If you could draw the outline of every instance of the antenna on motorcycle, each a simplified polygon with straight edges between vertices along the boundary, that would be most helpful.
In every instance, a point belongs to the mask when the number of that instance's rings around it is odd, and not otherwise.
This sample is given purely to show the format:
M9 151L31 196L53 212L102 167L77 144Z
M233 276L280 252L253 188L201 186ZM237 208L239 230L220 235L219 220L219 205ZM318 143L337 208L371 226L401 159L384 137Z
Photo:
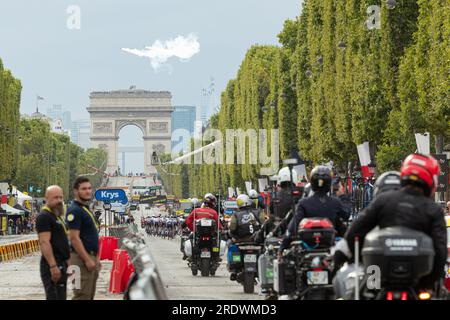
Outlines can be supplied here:
M359 257L359 238L357 235L355 238L354 251L355 249L355 275L356 273L355 280L355 300L359 300Z

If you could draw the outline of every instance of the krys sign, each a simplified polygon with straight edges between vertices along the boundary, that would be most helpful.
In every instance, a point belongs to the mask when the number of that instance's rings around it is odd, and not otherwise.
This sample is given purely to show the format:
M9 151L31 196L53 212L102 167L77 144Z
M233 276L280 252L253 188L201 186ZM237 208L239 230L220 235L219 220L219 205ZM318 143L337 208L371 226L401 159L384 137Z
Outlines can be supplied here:
M95 192L95 197L97 201L101 201L106 203L110 203L119 202L123 204L127 204L128 200L125 191L121 189L100 189Z

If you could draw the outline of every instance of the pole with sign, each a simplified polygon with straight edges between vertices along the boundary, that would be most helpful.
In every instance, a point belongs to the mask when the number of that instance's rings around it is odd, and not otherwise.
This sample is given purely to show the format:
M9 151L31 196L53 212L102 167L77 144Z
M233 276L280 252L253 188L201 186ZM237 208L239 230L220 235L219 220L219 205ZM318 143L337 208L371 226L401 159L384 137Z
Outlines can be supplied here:
M110 225L112 220L111 211L112 203L116 203L116 202L124 204L128 204L128 199L124 190L122 189L98 189L95 193L95 199L104 203L105 215L105 235L110 237L111 233L108 229L108 220Z
M108 233L107 222L107 217L108 213L111 209L111 204L107 202L105 202L103 206L103 207L105 211L104 219L105 231L105 236L108 236L109 231Z

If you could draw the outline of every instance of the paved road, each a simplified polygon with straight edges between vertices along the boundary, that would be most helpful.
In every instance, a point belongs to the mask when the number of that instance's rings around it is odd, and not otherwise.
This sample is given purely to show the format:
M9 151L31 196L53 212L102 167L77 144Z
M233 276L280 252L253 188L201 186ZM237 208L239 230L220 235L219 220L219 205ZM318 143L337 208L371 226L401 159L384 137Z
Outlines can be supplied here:
M182 254L179 250L180 244L178 237L172 240L168 240L155 237L146 237L146 241L149 245L152 255L155 260L169 299L192 300L205 300L219 299L230 300L234 299L239 300L262 300L263 298L258 295L259 287L255 287L255 294L243 294L243 287L235 282L229 280L229 273L226 268L226 256L224 256L221 264L214 277L209 277L193 276L187 262L182 260ZM149 215L149 210L143 210L144 206L140 206L141 210L135 212L135 217L136 221L140 221L140 215ZM142 234L144 233L139 224L139 229Z
M150 246L151 252L155 260L167 293L169 299L194 300L207 300L220 299L229 300L233 299L238 300L259 300L263 298L256 293L260 290L255 286L255 294L244 294L242 286L229 280L229 273L226 269L226 263L225 258L214 277L210 277L192 276L191 271L186 262L182 260L182 255L179 249L179 239L168 240L152 237L146 239Z

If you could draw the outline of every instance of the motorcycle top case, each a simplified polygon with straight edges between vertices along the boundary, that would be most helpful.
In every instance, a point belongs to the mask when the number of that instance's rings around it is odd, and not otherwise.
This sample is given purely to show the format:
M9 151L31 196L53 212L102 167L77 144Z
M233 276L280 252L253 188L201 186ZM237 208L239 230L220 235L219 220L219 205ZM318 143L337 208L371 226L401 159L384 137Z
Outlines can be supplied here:
M329 248L333 246L335 241L335 230L333 225L328 219L324 218L305 218L300 222L297 234L297 239L303 242L306 248L316 249L320 249Z
M205 235L211 235L215 233L216 231L216 223L214 220L210 219L197 219L195 223L195 230L200 236Z
M374 230L366 235L362 252L362 259L365 266L369 266L374 265L379 266L381 273L381 285L410 285L417 282L420 278L430 273L433 268L433 262L435 253L432 239L427 235L422 232L402 227L391 227L387 228Z

